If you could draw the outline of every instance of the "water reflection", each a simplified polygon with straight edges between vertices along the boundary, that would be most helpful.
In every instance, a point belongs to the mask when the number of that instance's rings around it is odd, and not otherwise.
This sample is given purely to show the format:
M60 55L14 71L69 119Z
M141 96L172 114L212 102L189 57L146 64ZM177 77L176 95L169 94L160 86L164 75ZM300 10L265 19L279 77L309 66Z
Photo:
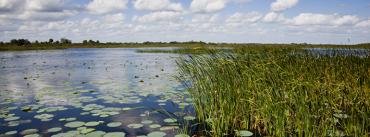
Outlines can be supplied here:
M0 104L1 109L0 114L0 136L21 136L26 135L23 131L32 127L38 131L26 133L48 136L64 133L73 134L68 131L87 136L87 130L83 128L69 128L64 124L75 121L87 122L96 121L102 121L103 123L94 127L89 133L96 131L111 132L124 132L127 136L146 135L154 131L165 132L169 137L174 135L178 132L172 129L181 127L183 112L192 113L191 105L182 108L179 104L186 104L190 103L180 83L174 78L176 71L175 59L179 55L169 54L150 54L136 53L134 49L68 49L64 50L33 51L11 52L0 52ZM40 120L33 117L43 114L53 115L51 119ZM112 128L107 126L108 122L122 122L121 126ZM52 133L46 131L54 127L61 127L62 131ZM167 118L177 118L179 122L163 122ZM143 125L139 128L129 128L130 124ZM151 128L154 124L161 127ZM66 121L69 117L72 121ZM24 123L25 120L32 121Z

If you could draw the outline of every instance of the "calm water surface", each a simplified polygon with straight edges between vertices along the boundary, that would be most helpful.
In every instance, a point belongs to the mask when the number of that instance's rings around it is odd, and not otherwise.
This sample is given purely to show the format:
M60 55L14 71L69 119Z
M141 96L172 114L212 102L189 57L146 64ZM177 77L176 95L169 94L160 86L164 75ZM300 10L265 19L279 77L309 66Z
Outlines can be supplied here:
M0 137L7 136L26 136L30 137L43 136L65 137L70 136L112 136L116 135L135 136L173 136L179 133L183 123L190 123L194 115L190 99L179 81L174 78L177 74L175 60L179 56L174 54L161 54L135 53L136 49L67 49L65 50L27 51L18 51L0 52Z

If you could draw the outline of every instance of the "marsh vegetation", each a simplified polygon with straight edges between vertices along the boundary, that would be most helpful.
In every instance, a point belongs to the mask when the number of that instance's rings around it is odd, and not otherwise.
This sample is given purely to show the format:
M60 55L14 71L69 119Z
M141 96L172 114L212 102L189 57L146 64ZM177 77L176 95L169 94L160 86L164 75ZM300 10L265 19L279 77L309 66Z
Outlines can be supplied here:
M241 131L250 131L259 136L369 136L370 130L370 101L370 57L369 51L365 52L360 56L356 54L349 55L332 49L330 54L319 54L300 49L290 48L263 48L240 48L231 53L217 53L210 51L209 54L193 55L184 58L178 63L184 80L190 81L188 85L188 91L193 99L194 107L201 125L202 134L213 136L235 136Z

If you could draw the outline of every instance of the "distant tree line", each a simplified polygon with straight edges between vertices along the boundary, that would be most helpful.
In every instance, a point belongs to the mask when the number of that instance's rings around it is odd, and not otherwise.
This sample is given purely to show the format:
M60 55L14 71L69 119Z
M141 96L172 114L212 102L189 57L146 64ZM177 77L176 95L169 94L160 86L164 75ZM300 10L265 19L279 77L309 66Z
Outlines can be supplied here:
M63 45L68 44L72 44L72 41L70 39L64 38L62 38L59 40L54 41L53 39L49 39L48 41L41 41L41 42L37 40L33 42L32 42L27 39L12 39L8 42L6 42L0 41L0 45L10 44L11 45L23 46L27 46L33 44L65 44Z

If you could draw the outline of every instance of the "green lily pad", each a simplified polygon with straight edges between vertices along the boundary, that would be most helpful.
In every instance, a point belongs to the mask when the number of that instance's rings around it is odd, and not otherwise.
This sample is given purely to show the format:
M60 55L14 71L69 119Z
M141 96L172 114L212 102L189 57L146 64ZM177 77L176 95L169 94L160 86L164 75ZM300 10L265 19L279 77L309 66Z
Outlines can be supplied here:
M80 129L80 133L85 134L95 131L95 129L93 128L85 128L81 130Z
M171 118L164 119L164 122L169 123L173 123L177 122L177 119L172 118Z
M73 121L75 122L70 122L65 124L64 126L67 127L71 128L75 128L83 126L85 123L86 122L77 121Z
M124 137L125 135L125 133L123 132L111 132L106 134L102 137Z
M93 121L85 123L85 126L91 126L89 127L93 126L96 126L100 124L100 122L96 121Z
M157 131L155 131L150 133L146 136L149 137L163 137L167 134L166 133Z
M191 137L189 135L185 134L179 134L175 135L175 137Z
M152 124L148 126L151 128L160 128L162 126L158 124Z
M143 127L143 124L129 124L127 127L135 129Z
M184 119L190 121L197 119L193 116L185 116Z
M95 132L91 132L85 135L87 137L102 137L107 133L103 131L93 131Z
M15 117L10 117L3 120L5 121L12 121L20 119L20 117L19 117L13 116Z
M38 132L38 129L28 129L24 130L20 133L23 135L25 135L34 134Z
M54 127L56 128L51 128L47 130L47 132L52 133L61 131L63 129L60 127Z
M28 135L23 136L25 137L40 137L40 135L38 134L30 134Z
M110 122L112 123L108 123L107 126L110 127L118 127L122 125L122 123L120 122Z
M18 133L18 131L14 131L16 130L12 131L9 131L4 134L6 135L13 135Z

